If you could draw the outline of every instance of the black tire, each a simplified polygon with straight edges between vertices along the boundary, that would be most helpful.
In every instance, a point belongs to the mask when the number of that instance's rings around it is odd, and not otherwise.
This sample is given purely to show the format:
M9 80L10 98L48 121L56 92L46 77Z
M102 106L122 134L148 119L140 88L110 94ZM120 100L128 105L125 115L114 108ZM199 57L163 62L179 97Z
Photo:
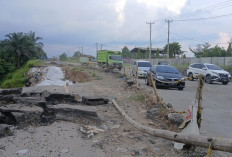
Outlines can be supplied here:
M160 89L162 87L156 83L156 82L155 80L155 85L157 89Z
M178 90L183 90L185 88L183 87L178 87Z
M133 69L132 72L132 76L135 76L133 72Z
M222 82L223 85L226 85L230 82Z
M191 71L188 75L188 77L194 77L193 76L193 72L192 74ZM194 79L192 78L191 81L194 81Z
M206 75L205 81L206 83L211 84L212 82L211 77L208 73L208 75Z

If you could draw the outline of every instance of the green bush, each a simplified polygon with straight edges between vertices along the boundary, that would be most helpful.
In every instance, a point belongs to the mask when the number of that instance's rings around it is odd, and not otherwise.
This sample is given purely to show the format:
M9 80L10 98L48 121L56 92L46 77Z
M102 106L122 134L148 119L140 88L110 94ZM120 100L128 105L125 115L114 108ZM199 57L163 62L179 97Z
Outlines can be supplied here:
M0 59L0 84L1 82L5 76L9 73L14 71L15 69L13 64L9 63L2 59Z
M27 62L26 65L25 65L21 68L11 73L7 74L3 80L3 82L2 82L0 87L3 88L10 88L23 87L25 85L26 81L28 78L27 72L31 69L29 68L31 68L35 66L39 66L43 65L43 61L39 60L31 60Z

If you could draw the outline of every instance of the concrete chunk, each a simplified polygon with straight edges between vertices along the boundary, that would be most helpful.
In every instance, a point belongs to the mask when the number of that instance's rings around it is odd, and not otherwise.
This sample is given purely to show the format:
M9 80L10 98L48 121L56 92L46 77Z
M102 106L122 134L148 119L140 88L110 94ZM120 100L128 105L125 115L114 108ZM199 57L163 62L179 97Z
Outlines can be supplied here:
M48 108L48 110L52 110L56 113L55 114L56 119L65 120L71 120L71 121L76 119L77 118L83 117L98 118L97 111L97 109L95 107L91 106L73 105L65 104L60 104L56 105L51 105L47 106Z

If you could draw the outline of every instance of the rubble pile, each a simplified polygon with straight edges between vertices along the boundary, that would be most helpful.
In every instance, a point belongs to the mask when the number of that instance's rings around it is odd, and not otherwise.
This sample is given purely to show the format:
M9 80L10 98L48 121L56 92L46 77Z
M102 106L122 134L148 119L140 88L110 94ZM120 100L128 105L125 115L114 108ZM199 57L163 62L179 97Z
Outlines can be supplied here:
M33 92L23 93L21 88L17 88L15 89L8 89L0 90L0 135L4 135L9 129L7 128L11 125L22 127L29 125L45 125L50 124L56 120L74 121L78 118L82 117L86 117L96 119L98 119L97 111L95 106L98 105L107 104L109 99L101 98L84 98L80 100L80 96L78 95L61 94L55 93L50 93L46 90L42 92L38 93Z

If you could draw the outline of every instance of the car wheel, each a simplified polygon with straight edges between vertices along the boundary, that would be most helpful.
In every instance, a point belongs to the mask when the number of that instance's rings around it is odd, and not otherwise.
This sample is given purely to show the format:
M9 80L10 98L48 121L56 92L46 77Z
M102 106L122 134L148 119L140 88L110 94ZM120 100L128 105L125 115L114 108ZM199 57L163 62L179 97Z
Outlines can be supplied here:
M183 90L185 88L183 87L178 87L178 90Z
M226 85L230 82L222 82L223 85Z
M160 89L162 87L155 82L155 85L157 89Z
M132 75L135 76L133 70L132 71Z
M205 81L206 83L211 84L212 82L211 77L208 73L208 75L206 75Z
M192 74L191 71L188 75L188 77L194 77L193 76L193 72ZM194 79L192 78L191 81L194 81Z

